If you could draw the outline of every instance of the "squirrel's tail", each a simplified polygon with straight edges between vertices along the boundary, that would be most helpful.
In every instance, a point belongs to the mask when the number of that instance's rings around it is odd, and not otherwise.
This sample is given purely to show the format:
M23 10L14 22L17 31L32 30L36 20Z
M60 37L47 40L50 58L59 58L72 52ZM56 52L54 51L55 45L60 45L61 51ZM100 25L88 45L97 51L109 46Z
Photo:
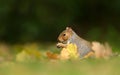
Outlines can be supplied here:
M95 53L95 57L98 58L103 58L108 59L110 57L115 55L114 53L113 55L112 49L108 43L101 44L101 43L94 41L92 43L92 49L93 49Z

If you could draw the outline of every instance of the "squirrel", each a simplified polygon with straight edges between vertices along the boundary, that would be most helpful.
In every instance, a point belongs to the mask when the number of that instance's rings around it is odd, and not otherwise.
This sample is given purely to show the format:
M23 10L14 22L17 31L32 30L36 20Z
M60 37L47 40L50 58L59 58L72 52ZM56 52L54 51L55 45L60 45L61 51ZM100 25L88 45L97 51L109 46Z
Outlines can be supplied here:
M58 41L60 42L57 43L57 47L60 48L65 48L68 44L72 43L76 45L77 46L77 50L80 57L81 58L83 58L87 55L92 52L94 52L92 49L92 44L89 42L80 37L73 31L71 27L66 27L66 29L61 33L60 34L58 37Z
M85 40L79 36L73 31L71 27L66 27L66 29L61 33L60 34L58 37L58 41L59 41L57 44L58 49L59 48L63 48L67 47L67 45L71 43L76 45L77 46L77 50L80 57L81 58L93 57L98 58L103 58L107 59L112 56L120 56L118 53L113 54L112 52L112 48L111 47L107 42L103 44L99 43L101 42L94 41L90 42L86 40Z

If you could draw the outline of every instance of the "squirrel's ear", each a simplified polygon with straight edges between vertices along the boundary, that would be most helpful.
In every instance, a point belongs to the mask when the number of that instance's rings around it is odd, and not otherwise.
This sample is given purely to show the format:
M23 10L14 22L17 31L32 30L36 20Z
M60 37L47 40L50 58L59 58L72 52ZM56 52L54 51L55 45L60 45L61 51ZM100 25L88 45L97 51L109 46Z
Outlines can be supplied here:
M70 27L66 27L66 30L71 31L72 31L72 28Z

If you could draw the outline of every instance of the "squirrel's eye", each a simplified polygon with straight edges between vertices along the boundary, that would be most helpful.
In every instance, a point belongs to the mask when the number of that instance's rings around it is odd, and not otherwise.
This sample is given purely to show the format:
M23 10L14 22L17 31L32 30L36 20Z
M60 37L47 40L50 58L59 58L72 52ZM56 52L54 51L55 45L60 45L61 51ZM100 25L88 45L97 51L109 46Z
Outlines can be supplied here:
M66 36L66 34L63 34L63 36Z

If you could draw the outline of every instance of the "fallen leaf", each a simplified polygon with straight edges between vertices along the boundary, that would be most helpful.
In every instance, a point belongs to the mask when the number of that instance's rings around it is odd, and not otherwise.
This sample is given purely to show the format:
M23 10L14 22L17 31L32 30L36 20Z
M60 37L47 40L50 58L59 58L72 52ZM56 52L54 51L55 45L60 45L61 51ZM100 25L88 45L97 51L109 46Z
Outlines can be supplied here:
M46 53L47 57L50 59L59 59L59 55L55 53L53 53L49 51L47 52Z
M60 58L63 59L75 59L79 57L79 55L77 51L77 46L76 45L71 43L72 44L68 44L67 47L63 48L60 54Z
M17 54L16 57L16 61L21 62L26 62L31 59L30 55L25 51L23 49L23 51Z

